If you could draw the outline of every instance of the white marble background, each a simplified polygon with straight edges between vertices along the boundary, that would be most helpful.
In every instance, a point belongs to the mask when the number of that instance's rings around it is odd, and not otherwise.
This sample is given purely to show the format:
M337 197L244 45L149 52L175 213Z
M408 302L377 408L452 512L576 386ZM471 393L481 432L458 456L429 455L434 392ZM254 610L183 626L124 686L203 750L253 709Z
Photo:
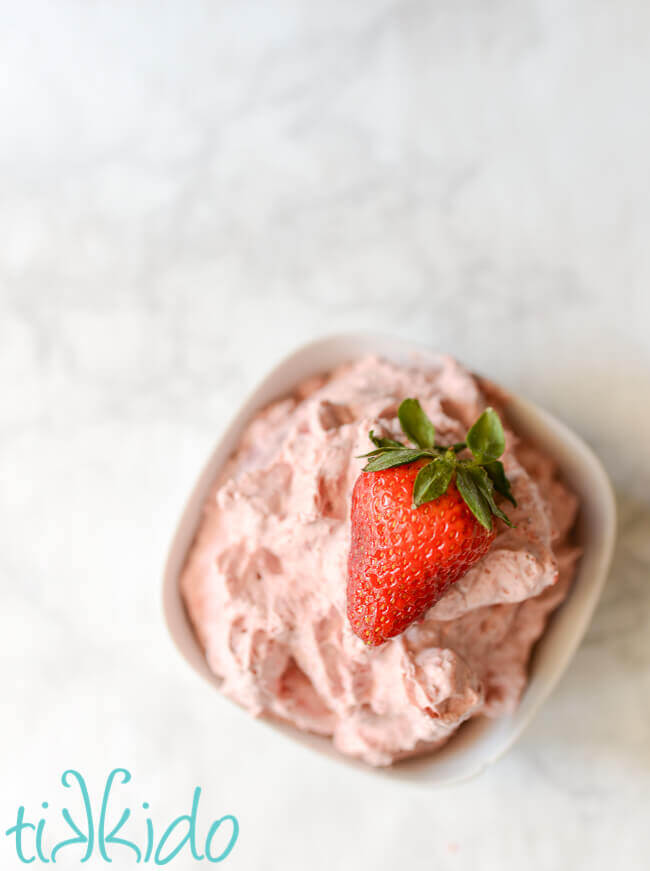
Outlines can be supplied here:
M650 860L650 255L650 6L643 0L443 2L422 0L154 2L0 2L0 674L0 830L9 827L18 804L61 803L54 784L64 767L78 767L97 789L110 766L127 765L161 823L187 808L193 785L203 785L207 812L240 816L241 840L226 864L235 869L532 869L646 869ZM159 604L160 569L179 508L225 417L270 364L294 345L323 332L364 327L435 344L546 405L584 434L606 460L621 496L621 535L612 576L590 632L560 686L516 749L475 782L437 792L349 772L267 732L209 690L176 658L163 629ZM14 867L7 839L0 835L2 867ZM200 867L180 858L170 867Z

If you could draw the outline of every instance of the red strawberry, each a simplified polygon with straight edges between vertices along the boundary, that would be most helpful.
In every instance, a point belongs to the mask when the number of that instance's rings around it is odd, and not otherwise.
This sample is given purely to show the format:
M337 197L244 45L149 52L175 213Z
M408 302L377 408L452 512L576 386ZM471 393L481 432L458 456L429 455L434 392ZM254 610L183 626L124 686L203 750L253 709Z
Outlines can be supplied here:
M401 633L428 609L487 552L495 536L492 520L493 514L510 523L494 501L493 492L495 488L515 504L502 466L498 459L506 446L499 417L489 408L468 432L467 441L448 447L435 446L433 426L416 400L408 399L400 406L399 415L403 430L419 447L413 449L393 440L370 437L377 448L368 455L371 459L355 483L351 509L351 546L348 564L347 601L348 618L355 633L368 645L375 646ZM468 448L472 451L473 459L459 459L457 455Z
M351 514L352 537L348 568L348 617L355 633L373 647L402 632L440 598L488 549L495 535L494 531L488 531L477 521L454 484L436 500L415 508L411 505L413 486L418 471L426 463L421 460L411 464L376 472L362 472L354 485Z

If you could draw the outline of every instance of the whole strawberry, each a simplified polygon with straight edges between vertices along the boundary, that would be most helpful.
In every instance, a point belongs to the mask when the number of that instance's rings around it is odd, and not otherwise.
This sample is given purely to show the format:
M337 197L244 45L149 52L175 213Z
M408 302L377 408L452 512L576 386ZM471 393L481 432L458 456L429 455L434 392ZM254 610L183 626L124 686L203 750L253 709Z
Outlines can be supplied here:
M351 545L348 564L347 610L352 629L367 645L376 646L404 631L441 597L452 583L460 579L488 550L494 538L493 515L512 525L494 500L494 489L516 504L499 458L506 447L503 429L497 413L489 407L471 427L464 442L448 446L436 446L434 428L416 399L405 399L397 412L405 435L418 446L414 449L392 439L369 437L377 448L366 455L368 462L354 485L351 512ZM469 448L471 458L458 457Z

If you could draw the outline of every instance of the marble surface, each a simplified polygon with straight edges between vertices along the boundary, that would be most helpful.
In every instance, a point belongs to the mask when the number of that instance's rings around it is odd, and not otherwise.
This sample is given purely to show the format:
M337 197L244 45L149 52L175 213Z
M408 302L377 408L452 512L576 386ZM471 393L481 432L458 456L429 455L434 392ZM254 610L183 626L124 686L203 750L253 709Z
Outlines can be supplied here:
M98 789L110 766L125 765L162 822L187 808L198 783L212 814L237 813L241 839L226 864L235 869L532 869L646 869L650 860L650 342L650 173L650 7L644 2L421 2L423 1L154 3L62 3L1 4L0 53L0 642L1 830L10 825L20 802L37 809L66 767L77 767ZM619 494L621 530L612 576L587 638L557 690L516 748L478 780L438 792L357 773L321 759L256 724L203 685L174 654L162 624L158 588L166 547L185 496L231 408L276 359L297 343L326 332L363 327L411 337L454 353L474 367L543 403L583 434L607 462ZM8 840L0 836L2 867L14 867ZM196 867L180 857L171 867Z

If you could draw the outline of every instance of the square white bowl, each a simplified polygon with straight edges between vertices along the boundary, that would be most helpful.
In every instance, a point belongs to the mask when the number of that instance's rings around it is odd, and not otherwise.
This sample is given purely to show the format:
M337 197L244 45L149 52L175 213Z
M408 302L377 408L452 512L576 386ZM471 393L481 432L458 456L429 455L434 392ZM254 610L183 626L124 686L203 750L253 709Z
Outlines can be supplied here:
M385 775L439 785L448 784L474 777L505 753L516 741L563 674L584 635L607 577L616 534L616 509L612 488L602 465L588 446L564 424L527 400L511 395L505 411L515 430L530 438L557 461L562 475L578 496L581 504L575 536L583 551L569 597L552 617L541 639L536 644L530 664L528 685L514 714L496 719L477 717L464 724L443 748L428 755L401 762L389 768L373 768L337 752L329 739L307 733L268 717L260 721L341 762ZM213 481L236 446L246 424L257 410L288 393L303 379L328 370L366 354L376 354L401 363L434 356L429 349L379 335L355 334L329 336L305 345L280 362L252 393L219 439L186 504L169 551L163 579L163 608L168 629L175 646L192 668L217 688L220 680L209 670L202 650L194 634L180 594L179 579Z

